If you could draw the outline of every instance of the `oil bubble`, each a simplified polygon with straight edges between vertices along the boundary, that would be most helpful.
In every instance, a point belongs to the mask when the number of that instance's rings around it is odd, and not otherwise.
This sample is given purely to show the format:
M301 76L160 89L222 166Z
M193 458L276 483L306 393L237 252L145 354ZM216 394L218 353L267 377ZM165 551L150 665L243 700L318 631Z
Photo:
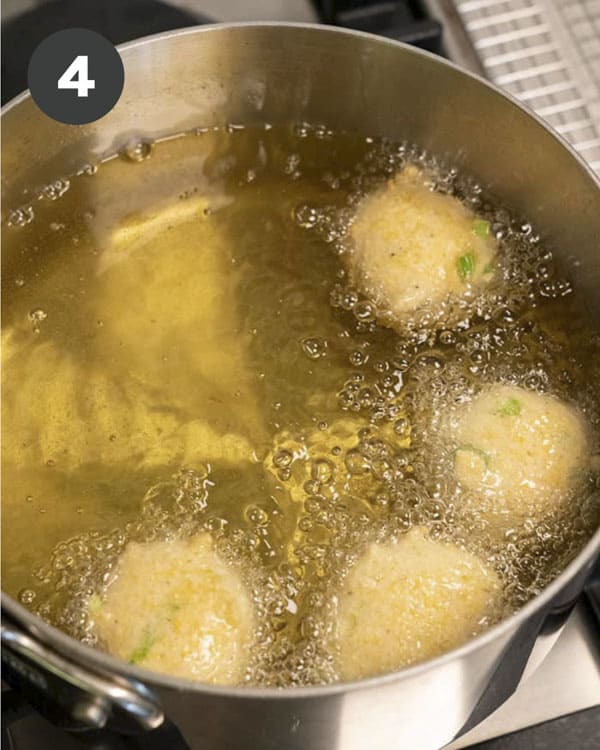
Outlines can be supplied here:
M22 589L18 594L18 598L19 602L25 606L29 606L34 602L36 598L36 592L30 589Z
M264 509L254 505L251 505L246 508L245 513L246 517L251 524L255 526L265 526L269 522L269 518L268 514Z
M24 227L25 226L33 221L35 217L34 211L32 206L25 206L25 207L13 210L8 213L7 220L8 226Z
M322 484L328 484L333 481L335 469L334 464L329 460L324 458L322 459L318 459L314 461L311 470L312 478Z
M98 164L87 163L81 167L77 174L80 175L92 176L96 174L98 170Z
M304 353L310 360L317 360L327 356L328 345L328 341L325 339L317 337L308 337L301 340L301 346Z
M376 310L374 305L367 301L361 301L353 306L353 312L358 321L365 322L370 322L375 320L376 314Z
M41 190L40 197L50 200L56 200L66 193L70 186L70 181L66 179L61 180L57 180L54 182L45 186Z
M126 146L121 153L122 158L133 163L138 163L143 161L150 157L153 149L153 142L146 140L138 140L132 142Z
M345 464L349 473L355 475L363 475L369 472L370 468L369 463L365 457L357 450L352 450L347 452L345 459Z
M274 466L281 469L286 468L290 466L293 460L293 456L291 452L285 449L281 449L273 455L273 462Z
M369 356L366 352L357 349L351 352L349 356L349 360L352 365L356 367L360 367L366 364L369 360Z

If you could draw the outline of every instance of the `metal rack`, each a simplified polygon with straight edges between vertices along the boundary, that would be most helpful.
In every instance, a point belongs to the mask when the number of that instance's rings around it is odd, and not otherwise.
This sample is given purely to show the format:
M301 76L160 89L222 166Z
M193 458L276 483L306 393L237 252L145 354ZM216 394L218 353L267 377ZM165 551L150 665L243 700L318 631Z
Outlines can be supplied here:
M490 79L510 92L544 118L580 152L594 170L600 173L600 0L455 0L456 8L486 74Z

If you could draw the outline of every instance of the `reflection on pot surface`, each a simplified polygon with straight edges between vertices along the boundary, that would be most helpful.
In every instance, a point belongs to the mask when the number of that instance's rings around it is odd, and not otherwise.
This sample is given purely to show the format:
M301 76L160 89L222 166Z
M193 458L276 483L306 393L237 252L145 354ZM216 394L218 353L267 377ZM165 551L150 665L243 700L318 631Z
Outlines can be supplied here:
M6 589L46 620L86 643L110 650L133 663L218 683L287 686L325 683L398 669L455 647L509 615L542 590L580 550L598 525L600 510L591 493L596 485L600 411L599 338L589 329L576 286L524 218L510 215L470 178L417 148L302 123L287 127L232 126L189 133L157 144L138 142L114 158L50 185L31 204L12 211L6 231L3 277L4 568ZM229 628L228 645L218 639Z

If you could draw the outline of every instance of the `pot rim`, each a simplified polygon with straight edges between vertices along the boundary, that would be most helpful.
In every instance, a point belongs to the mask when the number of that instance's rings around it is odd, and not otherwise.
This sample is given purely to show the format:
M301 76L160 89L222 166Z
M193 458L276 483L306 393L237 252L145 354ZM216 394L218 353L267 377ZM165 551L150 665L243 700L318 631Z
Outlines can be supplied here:
M48 645L67 656L101 671L132 678L153 688L165 688L217 695L239 699L285 699L308 698L317 699L363 689L368 689L414 677L443 666L506 635L547 604L586 564L591 563L600 551L600 527L580 552L559 575L539 594L510 616L458 647L433 658L402 669L363 679L329 684L297 687L266 687L214 685L168 675L131 665L124 661L80 642L34 615L9 595L2 592L2 606L20 626L24 627L30 635L38 636ZM537 114L510 94L481 76L435 54L398 41L366 32L310 23L257 21L210 24L188 27L146 36L117 46L120 53L164 39L231 29L264 28L302 29L329 36L333 34L364 38L373 42L403 49L408 53L428 59L439 65L451 68L458 74L474 80L504 99L534 121L565 148L599 191L600 179L566 139L555 131ZM1 117L31 97L29 90L25 90L4 105L0 110Z

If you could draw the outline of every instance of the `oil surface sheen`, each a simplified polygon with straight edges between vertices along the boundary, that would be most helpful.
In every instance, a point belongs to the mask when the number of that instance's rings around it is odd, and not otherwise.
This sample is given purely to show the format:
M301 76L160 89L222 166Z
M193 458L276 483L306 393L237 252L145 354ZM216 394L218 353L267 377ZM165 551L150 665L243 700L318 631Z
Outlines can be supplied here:
M425 527L432 538L461 545L492 568L503 583L503 600L475 632L508 615L541 590L582 547L598 524L597 471L599 408L598 335L586 327L586 308L561 267L530 225L492 204L477 183L414 148L303 124L287 128L230 128L200 131L157 144L138 143L111 160L47 187L30 205L10 212L4 234L2 289L3 568L5 589L42 617L85 642L99 645L89 608L90 597L101 596L127 543L186 537L208 531L221 557L241 572L257 612L256 646L244 682L267 685L314 684L338 680L335 639L336 597L346 574L371 542L399 539L412 527ZM494 281L470 301L451 301L434 315L426 309L407 317L399 331L382 326L376 305L353 286L348 271L349 227L359 201L407 164L416 164L436 175L434 188L457 196L487 221L500 246ZM589 432L591 461L569 493L541 518L525 518L498 531L480 500L456 482L451 471L457 450L446 422L487 385L500 382L554 395L579 410Z

